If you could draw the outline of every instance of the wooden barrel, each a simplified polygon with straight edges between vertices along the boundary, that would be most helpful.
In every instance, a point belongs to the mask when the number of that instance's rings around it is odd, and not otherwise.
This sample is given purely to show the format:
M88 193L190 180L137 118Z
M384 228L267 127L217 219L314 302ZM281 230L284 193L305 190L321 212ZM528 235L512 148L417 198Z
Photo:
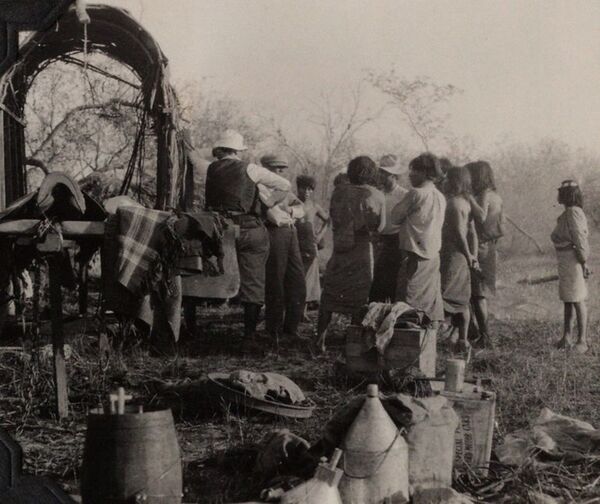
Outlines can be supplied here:
M163 410L140 413L127 413L120 415L113 414L93 413L88 416L81 480L82 504L120 504L142 502L149 504L180 504L182 500L182 474L180 454L171 410Z

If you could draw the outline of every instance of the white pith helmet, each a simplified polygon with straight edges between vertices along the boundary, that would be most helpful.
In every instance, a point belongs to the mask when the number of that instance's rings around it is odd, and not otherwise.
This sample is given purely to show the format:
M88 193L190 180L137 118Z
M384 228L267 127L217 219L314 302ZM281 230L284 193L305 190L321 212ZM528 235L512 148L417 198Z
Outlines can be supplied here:
M236 131L231 129L226 129L223 133L217 142L215 143L214 148L218 148L219 147L231 149L237 151L242 151L247 150L247 146L245 145L243 136Z

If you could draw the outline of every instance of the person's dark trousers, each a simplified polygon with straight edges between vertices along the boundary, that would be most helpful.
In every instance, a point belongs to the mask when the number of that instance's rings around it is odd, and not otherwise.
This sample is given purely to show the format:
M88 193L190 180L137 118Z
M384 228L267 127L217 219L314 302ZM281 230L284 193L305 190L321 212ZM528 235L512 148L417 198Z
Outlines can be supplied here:
M259 319L260 311L262 307L260 304L248 303L243 303L244 311L244 335L247 337L251 337L255 335Z
M281 227L269 226L270 249L266 267L265 306L265 316L266 328L269 333L274 335L285 334L297 335L299 323L302 320L306 295L305 274L295 227Z
M261 219L248 215L242 215L232 220L240 226L239 236L236 241L236 250L240 276L240 282L239 299L244 307L244 336L253 336L256 332L256 328L259 318L261 307L265 299L265 286L266 264L269 253L269 235Z
M398 272L402 262L403 253L399 248L399 234L393 234L391 235L379 235L375 259L373 280L369 295L369 302L394 302L396 298L396 292Z

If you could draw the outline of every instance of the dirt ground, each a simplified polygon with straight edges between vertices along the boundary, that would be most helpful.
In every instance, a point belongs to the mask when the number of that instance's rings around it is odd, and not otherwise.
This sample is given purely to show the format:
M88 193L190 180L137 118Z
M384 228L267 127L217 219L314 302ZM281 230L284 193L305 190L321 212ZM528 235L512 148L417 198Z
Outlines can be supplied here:
M208 308L199 310L199 327L195 334L182 342L180 356L167 358L151 357L144 343L129 344L126 348L101 356L93 320L70 323L68 341L73 350L68 366L72 416L60 424L52 419L52 393L49 364L34 365L25 353L0 346L0 424L20 441L25 451L26 470L32 473L50 475L74 493L78 492L80 468L85 432L85 413L118 386L123 386L144 403L169 403L175 410L177 432L184 464L185 502L209 504L249 500L256 497L257 484L250 470L254 446L271 430L284 427L312 442L318 440L322 427L336 409L354 395L364 393L365 384L346 378L338 363L343 356L344 318L337 318L330 338L331 346L326 356L313 354L304 340L282 340L278 347L266 339L250 347L242 345L240 313L236 308ZM496 438L529 424L544 407L600 425L600 364L598 360L598 286L594 276L590 282L591 351L583 356L554 349L551 343L559 338L562 324L562 306L558 300L556 281L529 286L518 281L543 277L555 272L553 256L529 256L502 261L498 294L492 305L494 317L491 327L497 348L474 359L467 374L491 380L491 388L498 393ZM175 401L164 391L182 382L197 380L214 371L229 372L237 369L266 370L283 373L296 382L317 405L313 417L304 421L238 414L224 407L207 410L201 397ZM438 343L438 369L442 372L446 342ZM301 329L306 336L312 334L315 312Z

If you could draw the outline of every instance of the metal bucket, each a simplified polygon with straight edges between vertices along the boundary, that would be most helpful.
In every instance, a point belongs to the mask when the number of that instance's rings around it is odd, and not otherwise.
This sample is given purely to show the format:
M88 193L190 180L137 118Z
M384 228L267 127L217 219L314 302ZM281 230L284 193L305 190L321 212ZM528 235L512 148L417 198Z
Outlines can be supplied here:
M83 504L120 504L141 502L149 504L180 504L182 500L182 474L180 453L171 410L166 410L138 413L128 406L124 414L105 414L100 411L88 415L87 431L83 459L81 489Z

